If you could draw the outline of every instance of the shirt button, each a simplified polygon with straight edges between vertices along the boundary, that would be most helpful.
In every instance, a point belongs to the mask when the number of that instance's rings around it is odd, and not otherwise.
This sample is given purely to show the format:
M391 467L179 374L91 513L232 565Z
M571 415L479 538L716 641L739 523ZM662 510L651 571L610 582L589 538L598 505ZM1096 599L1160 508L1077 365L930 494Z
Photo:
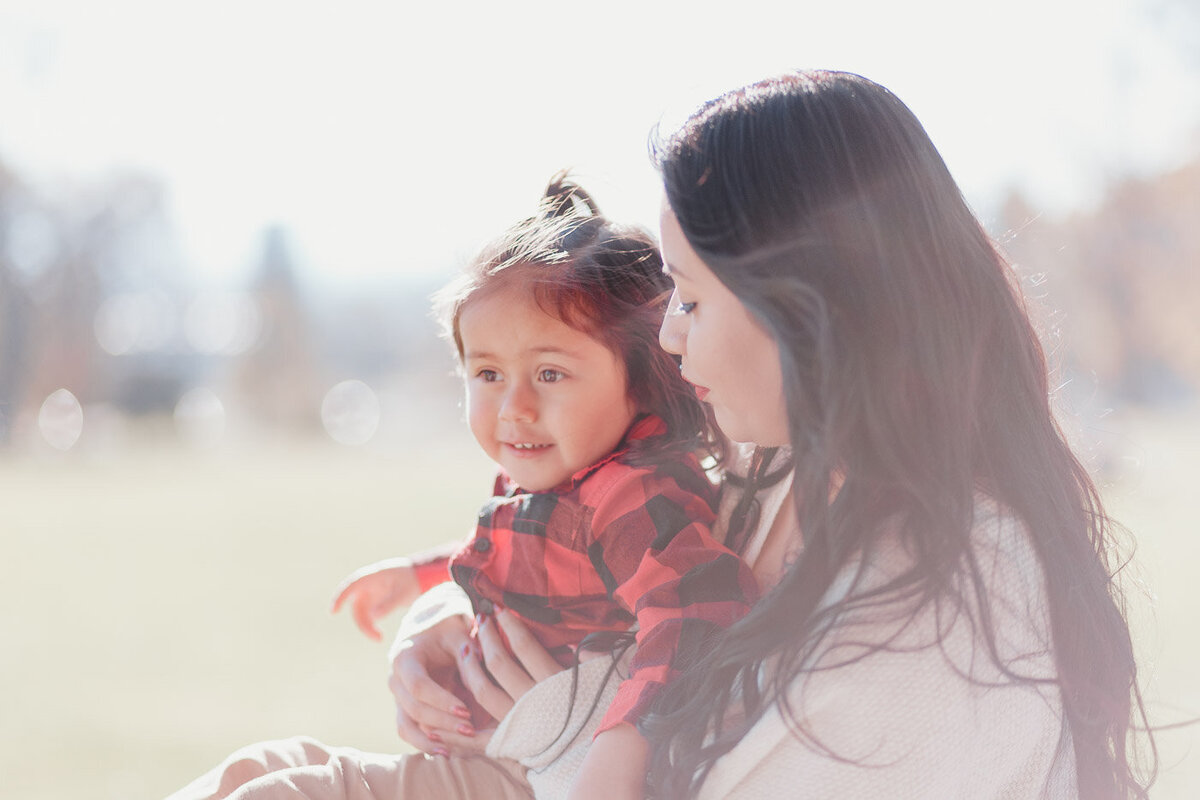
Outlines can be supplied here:
M479 553L486 553L491 549L492 543L489 539L483 538L477 538L473 544L473 549Z

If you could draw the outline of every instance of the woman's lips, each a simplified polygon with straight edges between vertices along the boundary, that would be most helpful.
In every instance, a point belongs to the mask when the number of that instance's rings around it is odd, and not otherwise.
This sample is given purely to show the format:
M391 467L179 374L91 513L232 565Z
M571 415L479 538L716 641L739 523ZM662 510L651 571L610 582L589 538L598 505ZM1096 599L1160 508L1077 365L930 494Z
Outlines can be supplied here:
M708 388L695 383L688 378L686 374L681 375L686 382L692 385L694 390L695 395L699 401L703 402L708 395L710 390Z

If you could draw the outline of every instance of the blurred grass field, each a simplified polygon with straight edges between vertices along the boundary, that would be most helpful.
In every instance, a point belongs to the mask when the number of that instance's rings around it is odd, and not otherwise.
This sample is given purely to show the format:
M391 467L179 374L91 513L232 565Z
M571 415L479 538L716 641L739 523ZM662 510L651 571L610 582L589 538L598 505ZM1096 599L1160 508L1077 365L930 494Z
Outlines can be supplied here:
M162 798L242 744L300 733L369 750L402 749L393 731L391 699L386 687L385 645L365 640L344 614L334 618L328 611L333 586L355 566L465 534L489 485L490 466L461 430L438 437L434 428L399 448L349 449L320 441L202 452L148 445L119 452L0 458L5 553L0 572L0 795L27 800ZM1133 620L1152 712L1160 724L1200 714L1200 640L1195 627L1200 617L1200 541L1193 532L1200 463L1200 415L1111 420L1103 444L1114 453L1116 482L1106 490L1113 510L1138 537L1136 573L1155 600L1135 594ZM1160 735L1163 771L1153 796L1162 800L1195 798L1200 774L1200 725Z

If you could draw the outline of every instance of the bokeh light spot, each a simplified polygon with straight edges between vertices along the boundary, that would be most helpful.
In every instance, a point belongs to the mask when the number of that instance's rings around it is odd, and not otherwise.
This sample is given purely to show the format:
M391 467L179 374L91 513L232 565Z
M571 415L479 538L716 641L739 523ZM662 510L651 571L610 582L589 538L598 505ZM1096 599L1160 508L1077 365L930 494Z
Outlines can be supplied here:
M98 344L111 355L121 355L141 351L153 351L166 345L173 333L175 312L171 301L162 290L151 290L143 292L118 294L106 299L97 312L94 321L94 331Z
M200 353L219 355L238 355L249 349L258 339L262 323L257 307L251 298L244 294L228 292L208 292L198 296L188 307L184 322L185 335L190 345Z
M346 380L332 387L326 394L322 402L321 417L324 428L331 438L342 444L351 445L365 444L373 438L378 428L380 419L380 404L376 393L365 383L359 380Z
M190 389L181 396L175 407L173 416L177 430L183 438L195 444L210 445L217 443L224 436L226 415L224 404L212 390L202 387Z
M48 396L41 406L38 417L38 427L45 441L54 448L64 451L71 449L77 442L83 430L83 409L75 395L65 388L60 388Z

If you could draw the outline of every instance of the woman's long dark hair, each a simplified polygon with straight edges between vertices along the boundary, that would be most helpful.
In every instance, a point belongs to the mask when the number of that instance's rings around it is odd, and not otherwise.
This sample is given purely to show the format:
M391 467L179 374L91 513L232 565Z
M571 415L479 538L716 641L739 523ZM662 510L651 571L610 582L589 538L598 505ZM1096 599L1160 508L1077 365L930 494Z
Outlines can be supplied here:
M594 199L564 171L552 176L545 190L537 213L513 226L483 248L462 276L439 292L435 301L446 334L453 341L460 359L464 353L458 322L468 302L513 281L525 285L543 311L604 344L623 364L629 393L639 412L657 415L666 425L665 433L635 442L628 459L634 463L664 462L699 448L718 451L707 411L696 397L694 388L681 378L676 360L658 345L658 331L672 282L663 274L661 257L655 237L640 227L615 223L602 215Z
M817 646L828 621L846 609L901 596L923 603L950 601L975 624L1000 672L1013 681L1036 682L1001 663L988 610L988 588L970 541L976 491L988 493L1023 521L1045 574L1057 679L1078 772L1080 796L1091 799L1146 797L1131 764L1133 715L1145 720L1121 595L1112 579L1111 526L1087 472L1069 449L1052 415L1045 358L1012 271L967 206L943 161L915 116L890 91L859 76L826 71L790 74L732 91L704 106L654 150L670 205L693 249L778 341L795 463L794 498L805 546L778 586L662 696L661 713L645 721L654 750L650 783L668 797L692 795L713 766L774 703L791 712L785 693ZM882 591L860 591L826 609L819 605L838 572L875 545L893 520L916 565ZM761 691L757 683L768 660L778 672ZM746 716L728 714L736 702Z

